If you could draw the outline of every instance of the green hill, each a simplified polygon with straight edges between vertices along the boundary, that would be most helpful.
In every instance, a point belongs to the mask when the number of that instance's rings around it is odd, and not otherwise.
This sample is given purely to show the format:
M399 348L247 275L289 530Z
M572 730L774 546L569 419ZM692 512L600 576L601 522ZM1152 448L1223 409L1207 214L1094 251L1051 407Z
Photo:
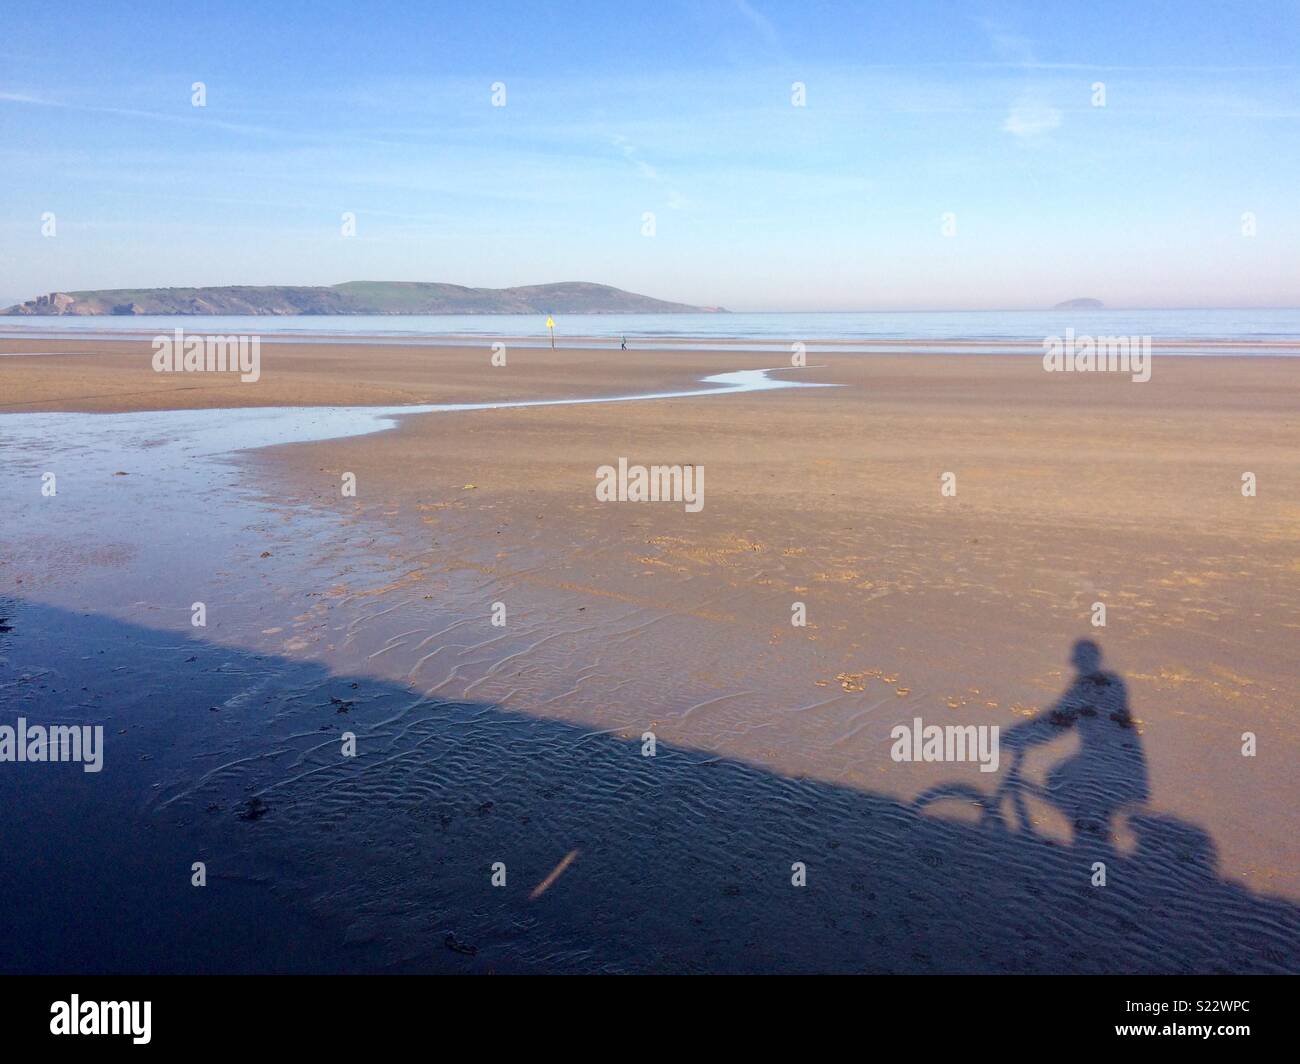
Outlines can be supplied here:
M161 315L404 315L427 314L656 314L722 312L722 308L694 306L660 300L608 286L586 282L567 282L500 289L472 288L445 283L356 281L325 287L291 286L248 286L136 289L54 292L5 309L0 314L32 316Z

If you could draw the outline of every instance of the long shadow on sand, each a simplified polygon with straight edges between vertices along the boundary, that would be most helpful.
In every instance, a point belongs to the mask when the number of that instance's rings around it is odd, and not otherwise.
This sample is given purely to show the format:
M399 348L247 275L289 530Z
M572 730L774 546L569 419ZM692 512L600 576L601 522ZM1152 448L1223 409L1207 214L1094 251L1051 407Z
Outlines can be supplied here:
M1147 798L1140 751L1102 757L1098 785L1085 764L1063 765L1047 790L1077 829L1068 845L1010 829L998 816L963 824L882 795L778 775L746 763L660 744L655 757L643 757L640 736L620 737L483 704L431 702L399 686L41 605L0 602L9 632L0 635L0 723L103 723L105 768L95 775L70 764L0 764L0 969L7 971L487 971L1282 972L1300 968L1300 907L1256 895L1218 876L1214 842L1202 829L1144 809L1129 815L1137 849L1118 853L1110 839L1109 818ZM1052 714L1008 735L1009 749L1023 749L1064 727L1117 729L1083 741L1122 750L1134 734L1112 716L1118 678L1079 658L1080 675ZM340 755L345 730L357 735L357 757ZM1107 863L1107 886L1090 885L1097 860ZM793 863L807 865L807 886L791 885ZM194 862L205 864L207 886L192 886ZM505 886L490 882L496 863L505 866Z

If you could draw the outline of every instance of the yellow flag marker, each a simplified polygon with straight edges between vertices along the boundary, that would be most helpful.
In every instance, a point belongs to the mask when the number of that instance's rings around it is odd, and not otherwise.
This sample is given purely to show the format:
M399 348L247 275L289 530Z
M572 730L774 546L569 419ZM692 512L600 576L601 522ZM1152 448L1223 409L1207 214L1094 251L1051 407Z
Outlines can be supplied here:
M550 330L551 348L555 349L554 335L554 331L555 324L552 316L548 315L546 323L546 327Z

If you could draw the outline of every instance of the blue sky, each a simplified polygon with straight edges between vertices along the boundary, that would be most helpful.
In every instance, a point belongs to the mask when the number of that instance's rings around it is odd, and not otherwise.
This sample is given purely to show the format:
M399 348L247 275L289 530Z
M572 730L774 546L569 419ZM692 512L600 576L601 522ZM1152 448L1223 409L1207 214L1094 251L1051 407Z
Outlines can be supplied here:
M1300 3L790 3L714 0L562 4L328 3L7 5L0 47L0 298L10 301L57 289L232 284L325 284L357 279L434 280L489 286L591 279L665 298L745 310L1039 307L1083 295L1117 306L1298 306L1300 293ZM206 83L207 107L191 106L192 82ZM492 107L492 83L506 84L506 106ZM356 236L341 235L342 213L356 214ZM806 107L791 105L793 82L806 85ZM41 235L44 213L54 212L56 236ZM1256 236L1242 236L1243 213L1254 214ZM1095 81L1105 83L1105 107L1093 106Z

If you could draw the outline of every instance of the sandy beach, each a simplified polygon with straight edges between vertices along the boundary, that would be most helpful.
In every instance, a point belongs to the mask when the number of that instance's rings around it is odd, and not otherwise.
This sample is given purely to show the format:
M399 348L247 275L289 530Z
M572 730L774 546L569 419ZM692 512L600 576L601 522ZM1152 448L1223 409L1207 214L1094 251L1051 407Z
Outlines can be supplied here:
M49 517L39 452L7 465L18 514L0 573L9 624L6 688L36 711L79 678L113 726L152 690L156 719L127 734L133 766L119 815L184 853L200 847L244 889L268 889L285 912L334 926L360 969L470 965L485 970L779 970L980 971L1295 970L1300 861L1294 798L1300 609L1300 442L1295 363L1288 358L1158 356L1147 384L1120 374L1052 374L1027 355L809 354L806 369L754 352L511 349L502 368L486 346L268 343L257 384L211 374L154 374L143 341L0 340L0 443L11 415L502 402L689 391L709 374L771 368L773 377L839 387L613 403L413 414L389 431L244 451L233 420L228 456L206 480L185 463L153 485L147 448L108 461L95 489L122 524ZM970 799L917 805L918 796L950 784L991 794L1004 777L972 766L892 760L891 731L902 722L1016 726L1076 712L1070 692L1104 674L1095 703L1116 719L1074 804L1060 798L1054 768L1089 751L1087 733L1058 720L1060 735L1025 752L1029 833L992 827ZM620 461L705 468L705 504L598 502L597 469ZM132 650L107 673L102 662L50 664L55 630L81 631L92 614L113 621L96 637ZM168 536L166 507L180 489L229 541L217 559ZM195 669L182 738L161 708L176 668ZM1078 640L1095 641L1104 673L1071 666ZM353 729L368 756L341 765L336 733ZM222 603L206 631L188 623L191 601ZM495 859L518 875L504 891L488 886ZM1088 890L1096 859L1112 865L1107 890ZM789 893L793 863L807 865L808 893ZM640 756L649 731L661 754Z

